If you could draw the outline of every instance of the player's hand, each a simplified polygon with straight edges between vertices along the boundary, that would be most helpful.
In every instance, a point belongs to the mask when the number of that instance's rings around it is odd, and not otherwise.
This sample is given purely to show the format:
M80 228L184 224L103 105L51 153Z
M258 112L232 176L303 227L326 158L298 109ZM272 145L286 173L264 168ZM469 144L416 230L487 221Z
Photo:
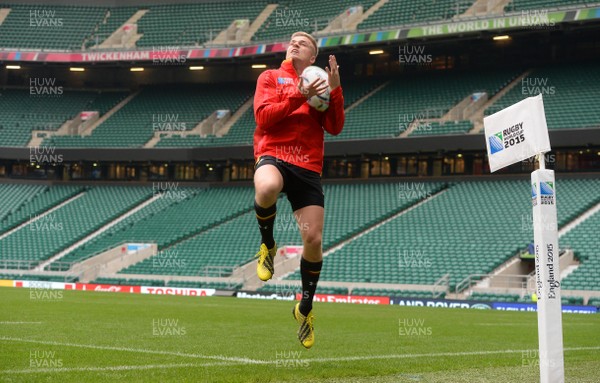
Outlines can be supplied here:
M298 88L301 93L308 99L316 95L323 94L327 89L328 85L326 80L318 78L304 88L303 84L303 80L299 78Z
M329 67L325 68L328 75L328 79L329 85L332 90L340 86L341 82L339 72L339 66L336 59L334 55L329 55Z

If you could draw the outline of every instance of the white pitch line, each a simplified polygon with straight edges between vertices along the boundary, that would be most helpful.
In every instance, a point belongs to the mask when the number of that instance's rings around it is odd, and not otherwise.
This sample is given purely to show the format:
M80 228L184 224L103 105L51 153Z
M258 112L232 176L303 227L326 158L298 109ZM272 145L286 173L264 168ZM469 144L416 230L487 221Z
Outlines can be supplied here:
M167 355L206 359L214 359L226 362L234 362L244 364L275 364L276 360L258 360L246 358L204 355L156 350L141 349L107 346L88 345L82 344L64 343L49 341L40 341L16 338L4 337L0 337L0 341L10 341L43 344L61 346L76 347L105 350L111 350L144 353L160 355ZM462 356L473 356L490 355L528 353L539 351L537 349L515 350L509 349L507 350L493 350L483 351L461 352L426 353L414 354L391 354L385 355L355 356L324 358L310 358L302 359L303 361L320 363L352 361L419 358L453 357ZM591 346L589 347L578 347L564 348L564 351L583 351L600 350L600 346Z
M538 351L537 349L525 350L512 350L507 350L474 351L470 352L450 352L440 353L404 354L377 355L369 356L356 356L342 357L326 358L304 359L305 361L310 362L324 363L329 362L356 361L386 359L399 359L428 357L426 358L436 357L472 356L485 355L511 354L516 353L533 352ZM564 351L577 351L600 350L600 346L594 346L592 347L584 347L564 348Z
M222 362L218 362L214 363L201 364L191 363L169 364L147 365L130 365L118 366L96 367L85 367L63 368L41 368L17 370L0 370L0 374L25 374L48 373L77 372L92 372L115 371L124 371L145 370L154 369L175 368L198 367L228 366L234 365L236 363Z
M41 324L44 322L36 322L18 321L0 321L0 325L5 324L11 325L12 324Z
M247 358L229 357L218 355L206 355L177 352L158 350L140 349L124 347L108 346L91 345L50 341L45 341L6 337L0 337L0 341L8 341L29 343L50 345L57 346L74 347L94 349L103 350L120 351L142 353L160 355L164 355L184 357L204 359L211 359L230 362L237 362L249 364L268 364L269 362Z
M535 326L535 323L504 323L500 324L490 323L473 323L473 325L485 326L502 327L522 326Z

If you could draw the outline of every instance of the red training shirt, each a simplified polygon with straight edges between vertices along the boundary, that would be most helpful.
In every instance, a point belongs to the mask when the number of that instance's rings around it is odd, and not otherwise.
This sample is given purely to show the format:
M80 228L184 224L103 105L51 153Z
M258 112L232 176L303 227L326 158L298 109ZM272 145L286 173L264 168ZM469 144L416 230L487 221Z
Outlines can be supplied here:
M299 78L296 73L291 60L284 60L279 69L266 70L258 78L254 101L254 113L257 126L254 135L254 156L256 161L262 156L269 155L292 164L318 173L322 172L324 149L324 130L335 136L341 132L345 121L343 92L340 86L330 92L330 103L328 109L323 112L319 112L308 104L306 98L297 88Z

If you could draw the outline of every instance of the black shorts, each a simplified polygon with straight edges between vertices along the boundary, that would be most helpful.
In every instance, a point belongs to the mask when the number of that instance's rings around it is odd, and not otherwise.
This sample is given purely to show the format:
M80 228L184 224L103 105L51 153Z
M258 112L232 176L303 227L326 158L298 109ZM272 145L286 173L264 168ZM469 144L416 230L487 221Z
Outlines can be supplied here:
M275 166L282 175L284 184L282 192L286 193L288 199L294 211L310 205L316 205L324 207L324 196L321 181L321 177L319 173L294 165L271 156L261 156L255 166L255 170L261 166L269 164Z

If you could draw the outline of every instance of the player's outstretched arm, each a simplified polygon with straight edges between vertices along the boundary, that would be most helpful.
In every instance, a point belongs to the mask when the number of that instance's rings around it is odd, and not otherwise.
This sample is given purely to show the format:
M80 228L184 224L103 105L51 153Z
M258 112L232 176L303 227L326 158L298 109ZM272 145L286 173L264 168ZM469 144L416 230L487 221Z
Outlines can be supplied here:
M330 96L330 102L328 110L325 112L325 116L323 124L324 129L329 133L333 135L337 135L342 131L345 120L344 105L344 100L341 86L341 82L339 72L339 66L334 55L329 55L329 67L325 67L328 74L328 81L331 89Z
M326 71L328 74L328 80L331 90L333 90L338 87L341 86L341 82L339 72L339 66L336 59L334 55L329 55L329 67L326 67Z

